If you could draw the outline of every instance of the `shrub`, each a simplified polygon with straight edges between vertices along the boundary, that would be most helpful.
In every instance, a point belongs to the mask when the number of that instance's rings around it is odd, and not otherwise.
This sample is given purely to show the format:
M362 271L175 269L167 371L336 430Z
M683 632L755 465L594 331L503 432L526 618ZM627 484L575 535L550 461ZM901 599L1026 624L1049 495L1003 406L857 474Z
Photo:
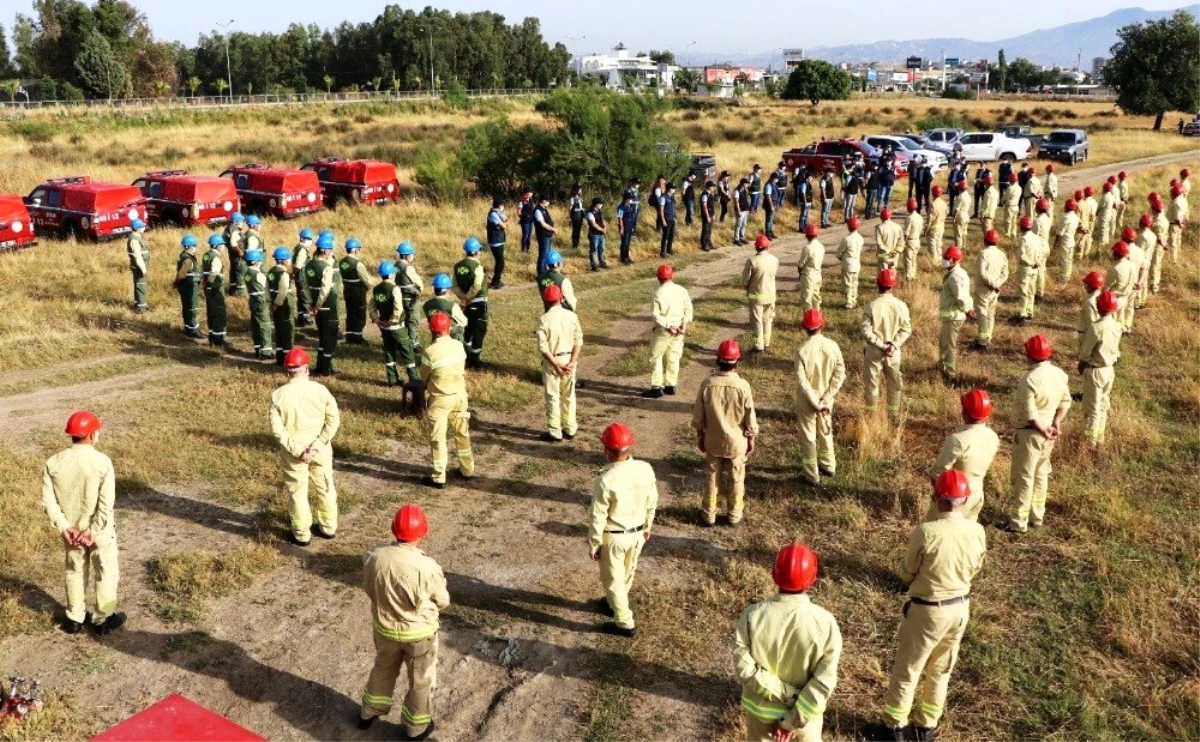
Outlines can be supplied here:
M687 110L682 113L680 119L684 121L696 121L701 118L701 114L699 110Z
M32 143L43 143L53 141L55 130L54 126L47 122L37 121L23 121L11 124L11 128L14 134L23 137Z
M415 179L426 191L431 201L437 203L462 201L464 194L464 174L461 160L456 156L444 154L432 148L427 148L419 154L415 167Z
M471 101L467 94L467 90L462 83L456 79L450 81L442 96L443 100L451 107L458 110L465 110L471 106Z

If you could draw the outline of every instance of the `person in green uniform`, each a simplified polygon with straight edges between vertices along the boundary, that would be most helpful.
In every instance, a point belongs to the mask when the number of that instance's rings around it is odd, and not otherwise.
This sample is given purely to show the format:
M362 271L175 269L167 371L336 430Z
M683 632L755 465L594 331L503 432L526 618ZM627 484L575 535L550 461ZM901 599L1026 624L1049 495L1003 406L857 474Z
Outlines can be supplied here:
M438 313L444 313L452 319L450 337L464 343L464 333L467 323L467 318L457 304L446 295L454 285L450 275L443 273L436 274L432 281L434 296L423 304L422 313L428 320Z
M466 256L453 267L454 291L466 315L467 324L464 336L464 344L467 354L467 368L482 368L481 356L488 325L488 286L483 266L476 258L483 245L476 237L470 237L464 243L463 249Z
M207 324L209 329L208 340L210 345L221 347L225 345L226 337L227 315L225 296L225 278L223 266L225 244L222 237L214 233L208 239L209 248L202 258L202 279L204 288Z
M563 260L561 254L555 250L550 250L546 256L546 262L547 270L538 276L536 287L540 293L551 285L557 286L562 294L561 306L569 311L577 312L577 301L572 282L561 272L561 268Z
M404 364L409 383L419 382L413 347L404 324L403 294L395 279L398 273L397 265L391 261L383 261L378 270L381 281L372 289L370 313L371 319L380 329L383 345L388 387L401 384L397 364L398 360Z
M306 227L301 229L299 233L299 241L291 253L290 266L291 279L295 286L294 292L295 300L295 326L307 326L309 322L308 309L309 295L304 273L304 267L312 255L314 239L314 234L312 230ZM279 323L276 319L277 335ZM279 344L277 340L276 346L278 352Z
M241 289L245 271L239 272L238 266L242 261L245 249L246 217L239 212L235 212L232 216L223 233L223 241L227 248L227 254L230 274L227 288L230 296L237 295Z
M144 235L146 224L140 219L134 219L131 223L131 231L127 240L127 253L133 280L134 294L133 312L141 314L148 310L147 291L147 279L150 254L145 242Z
M252 214L245 218L245 228L239 247L238 256L230 256L231 265L230 290L231 295L243 296L247 295L246 277L248 268L245 254L251 250L257 250L262 252L264 245L259 230L262 221L259 216Z
M345 341L349 344L361 345L366 343L363 333L367 316L367 300L371 286L371 278L368 271L358 257L361 249L361 243L357 238L351 237L345 241L346 254L337 265L343 286L343 295L346 313Z
M177 260L177 269L174 285L180 295L183 327L186 336L193 339L203 338L199 325L199 301L200 273L196 253L198 243L194 235L186 234L181 241L182 250Z
M246 251L247 270L246 285L248 291L252 338L254 343L256 360L274 359L273 330L267 275L260 270L264 259L262 251L256 249Z
M402 293L403 300L404 322L409 339L415 354L421 351L420 337L420 313L416 306L424 287L423 281L415 266L415 247L408 241L399 244L396 251L398 255L396 282Z
M275 364L282 366L286 355L294 345L297 293L292 280L292 253L286 246L279 246L274 249L272 256L275 264L266 275L271 317L274 329Z
M341 276L334 266L332 255L334 248L334 238L332 233L322 233L316 242L317 254L304 268L310 296L310 316L315 317L318 333L318 359L314 376L335 376L333 361L337 346L339 322L338 302L341 291Z

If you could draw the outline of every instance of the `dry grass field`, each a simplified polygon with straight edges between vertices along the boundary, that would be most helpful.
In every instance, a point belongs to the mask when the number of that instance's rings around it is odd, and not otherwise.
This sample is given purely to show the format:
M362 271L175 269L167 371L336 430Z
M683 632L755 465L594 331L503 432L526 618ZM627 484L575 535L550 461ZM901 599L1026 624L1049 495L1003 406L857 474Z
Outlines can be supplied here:
M585 252L562 249L579 293L586 338L579 440L557 447L535 441L543 420L533 328L539 306L530 265L509 242L510 287L494 295L485 370L469 377L480 477L434 494L416 484L429 455L418 423L398 417L396 394L385 387L380 346L338 349L340 377L329 383L344 413L335 448L343 523L337 540L301 551L285 544L286 512L267 419L268 394L281 380L274 366L252 362L246 306L230 301L230 350L221 353L183 339L171 280L180 230L151 231L151 312L134 316L123 243L81 244L45 239L35 249L0 257L5 302L0 333L0 674L42 675L53 694L45 713L22 725L0 723L0 740L88 736L175 689L272 738L384 738L397 728L384 723L365 735L349 726L372 656L366 601L357 588L362 552L383 540L394 507L413 499L429 508L433 529L426 549L446 567L455 604L446 615L437 706L440 738L737 739L741 721L729 654L734 623L744 605L770 593L769 564L778 545L801 537L822 556L822 578L812 596L838 616L846 642L841 681L825 719L827 738L851 739L881 706L901 602L888 574L927 504L928 468L944 435L957 425L959 394L935 373L937 272L930 262L900 294L912 307L916 332L906 351L907 403L899 429L862 413L859 313L828 309L829 334L845 352L849 374L835 413L840 473L820 491L799 487L791 357L799 340L795 277L795 210L780 216L781 296L775 352L746 362L764 432L749 469L747 527L709 531L695 527L701 464L687 429L692 398L720 338L747 337L737 276L747 251L730 247L731 224L718 226L716 254L697 253L698 227L679 229L676 269L698 300L679 397L649 402L633 396L646 382L645 344L657 242L643 221L633 267L590 275ZM944 722L943 739L1197 739L1199 599L1196 481L1200 474L1200 275L1195 222L1185 233L1185 251L1122 350L1107 448L1094 455L1081 443L1081 410L1073 408L1054 463L1047 528L1018 539L989 529L990 558L974 589L973 614ZM0 192L26 193L46 177L81 173L124 182L164 165L212 174L243 160L298 164L320 155L379 157L399 163L405 193L394 208L329 210L311 219L263 224L267 245L292 244L301 225L360 237L372 266L411 239L424 275L449 268L466 236L482 232L485 202L433 207L412 181L412 167L423 150L453 148L468 126L494 114L539 121L527 103L504 102L460 112L438 104L19 119L0 123ZM1090 128L1092 159L1059 173L1073 189L1152 155L1180 155L1129 166L1134 195L1127 221L1185 164L1200 172L1194 140L1149 131L1149 118L1122 116L1108 104L888 100L805 105L751 104L668 114L692 148L716 153L719 167L738 173L818 137L911 129L949 117L988 127L1001 121ZM94 408L107 426L101 447L116 464L126 631L102 641L52 629L62 594L59 546L38 502L42 461L64 444L61 422L76 407ZM601 619L585 606L600 590L583 542L588 480L602 463L595 437L614 417L630 421L662 484L662 511L633 593L641 635L628 643L594 633ZM1033 326L1000 325L991 353L961 355L964 379L989 389L997 406L996 428L1007 441L1013 385L1024 366L1019 344L1034 330L1052 335L1060 364L1072 371L1079 284L1062 285L1052 269L1048 300ZM1009 506L1007 443L988 479L986 522ZM839 269L826 268L825 306L840 306ZM1015 287L1009 282L999 314L1015 312Z

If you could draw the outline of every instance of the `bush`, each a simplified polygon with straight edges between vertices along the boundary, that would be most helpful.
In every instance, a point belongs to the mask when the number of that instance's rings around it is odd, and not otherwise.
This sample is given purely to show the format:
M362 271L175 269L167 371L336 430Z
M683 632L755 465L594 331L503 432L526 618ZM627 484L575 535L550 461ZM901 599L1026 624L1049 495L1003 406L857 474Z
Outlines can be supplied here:
M67 101L82 101L86 99L83 91L69 82L62 82L60 89L60 93L63 99Z
M452 155L446 155L431 148L423 151L418 157L415 168L415 179L426 191L431 201L438 203L451 203L461 201L464 196L464 175L462 163L459 158Z
M450 81L442 96L444 101L453 108L459 110L465 110L471 106L471 101L463 84L456 79Z
M10 125L12 131L15 135L23 137L32 143L43 143L53 141L55 130L54 126L49 123L40 121L24 121L22 122L16 122Z
M974 91L949 88L942 93L942 98L950 100L975 100L975 95Z
M696 110L687 110L682 113L680 119L684 121L696 121L700 119L701 115L700 111Z
M916 127L922 131L937 128L966 128L966 121L956 112L933 107L929 109L926 115L916 121Z

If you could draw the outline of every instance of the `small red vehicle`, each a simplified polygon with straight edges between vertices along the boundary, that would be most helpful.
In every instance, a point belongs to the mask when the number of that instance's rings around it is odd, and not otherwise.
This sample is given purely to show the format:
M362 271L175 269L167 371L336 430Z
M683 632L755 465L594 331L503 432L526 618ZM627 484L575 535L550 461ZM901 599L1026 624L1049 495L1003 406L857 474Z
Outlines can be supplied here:
M365 159L349 160L333 157L324 157L304 165L302 169L316 172L321 188L323 199L326 205L333 206L339 201L377 205L393 203L399 198L400 190L395 164Z
M189 174L184 170L151 171L132 183L146 198L150 224L164 223L186 227L199 224L211 227L227 223L234 212L240 210L240 200L234 184L227 178Z
M835 139L816 142L805 147L792 149L782 153L781 158L789 171L802 164L807 166L810 172L821 173L829 167L839 176L842 171L843 163L859 154L863 155L864 161L878 163L883 153L872 145L856 139ZM898 179L908 175L909 157L905 152L895 152L894 171Z
M36 244L36 235L27 209L21 196L13 194L0 194L0 252L6 252L30 246Z
M321 187L315 172L304 170L276 168L259 162L233 166L222 173L220 177L231 178L241 200L243 211L248 213L271 214L278 218L285 219L322 210Z
M47 180L37 187L24 200L37 231L65 238L100 240L116 237L131 231L131 222L135 219L144 219L148 216L146 200L136 187L117 183L93 182L88 175Z

